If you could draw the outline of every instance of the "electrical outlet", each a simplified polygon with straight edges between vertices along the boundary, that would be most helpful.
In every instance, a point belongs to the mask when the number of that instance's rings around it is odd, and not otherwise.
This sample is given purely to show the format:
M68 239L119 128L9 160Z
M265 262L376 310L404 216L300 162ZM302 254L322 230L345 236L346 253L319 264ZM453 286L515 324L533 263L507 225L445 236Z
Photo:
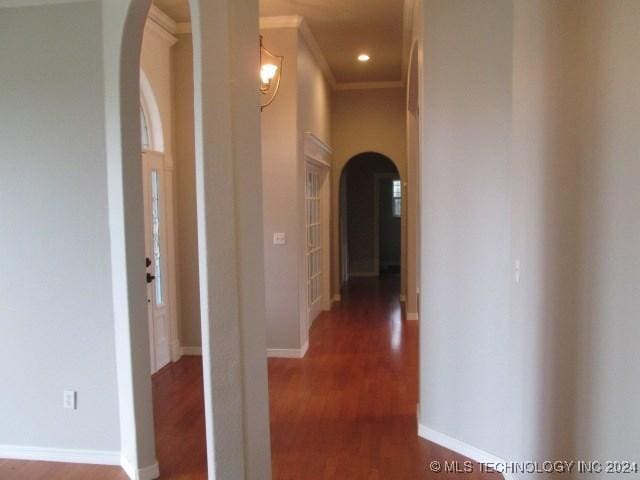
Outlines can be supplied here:
M76 410L77 408L77 391L67 390L63 392L63 405L65 409L69 409Z

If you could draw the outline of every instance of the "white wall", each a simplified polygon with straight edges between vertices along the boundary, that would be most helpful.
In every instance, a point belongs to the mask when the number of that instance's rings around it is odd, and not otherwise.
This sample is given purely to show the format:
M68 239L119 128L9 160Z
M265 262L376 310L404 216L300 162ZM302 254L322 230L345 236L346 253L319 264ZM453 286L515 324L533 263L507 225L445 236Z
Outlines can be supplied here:
M584 2L584 16L576 20L583 30L581 51L585 62L580 76L584 83L582 122L584 142L580 149L580 244L579 347L576 403L573 427L577 456L587 457L634 459L640 451L640 409L640 385L638 381L640 332L638 327L640 271L640 216L637 209L640 204L640 158L640 91L637 86L640 75L640 61L638 54L640 43L640 3L633 0Z
M425 131L421 170L422 214L422 253L420 389L420 421L424 425L492 453L503 452L511 440L505 424L515 421L512 391L504 384L509 378L509 239L509 170L511 103L511 35L512 9L509 0L491 2L453 0L424 2L424 62L425 66L423 119Z
M103 77L100 3L87 3L14 9L0 8L0 146L0 269L0 328L3 346L0 350L0 376L4 385L0 403L0 452L7 445L114 451L117 459L120 447L111 279L104 127ZM78 391L78 410L63 410L62 395L65 388Z
M424 433L440 432L484 451L509 460L573 459L596 460L633 458L639 448L637 434L640 427L636 320L640 305L637 295L640 229L638 216L640 165L637 158L640 99L637 88L640 6L634 1L551 2L547 1L475 2L450 0L424 2L424 142L421 169L422 195L422 268L420 418ZM515 281L515 264L520 263L520 281Z
M511 434L513 442L506 451L508 456L539 458L571 458L576 439L573 430L576 385L577 339L580 329L577 307L578 288L577 272L580 267L579 206L579 172L581 132L578 128L582 87L585 79L581 78L582 58L578 25L578 5L570 2L514 2L513 84L512 193L512 266L519 260L521 267L521 283L511 282L511 334L514 350L511 355L520 360L513 378L513 394L520 411L521 432Z
M18 9L0 8L0 77L1 131L0 194L4 206L0 234L2 351L2 379L10 386L1 399L0 440L3 455L20 456L20 451L7 449L5 444L28 446L32 458L118 463L121 458L132 478L157 476L154 439L144 269L144 243L139 118L139 51L149 1L111 0L107 2L75 2L64 5ZM255 45L258 32L258 2L194 1L196 152L203 330L205 407L209 477L270 479L268 401L265 351L261 195L259 125L254 73L259 61ZM62 410L62 389L78 390L78 411Z

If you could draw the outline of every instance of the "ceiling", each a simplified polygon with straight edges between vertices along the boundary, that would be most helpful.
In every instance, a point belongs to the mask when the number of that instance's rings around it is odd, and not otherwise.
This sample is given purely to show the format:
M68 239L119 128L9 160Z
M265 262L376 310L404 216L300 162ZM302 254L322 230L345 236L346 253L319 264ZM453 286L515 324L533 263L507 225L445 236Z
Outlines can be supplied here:
M399 81L402 77L403 13L404 0L260 0L260 16L300 15L305 18L332 71L337 83ZM356 61L359 53L368 53L371 57L370 62L364 63Z
M396 82L402 80L403 16L404 0L260 0L260 16L273 16L299 15L304 17L327 61L337 83L368 82ZM188 0L154 0L155 4L177 22L189 22L189 9ZM372 59L366 63L357 62L357 56L361 53L368 53Z

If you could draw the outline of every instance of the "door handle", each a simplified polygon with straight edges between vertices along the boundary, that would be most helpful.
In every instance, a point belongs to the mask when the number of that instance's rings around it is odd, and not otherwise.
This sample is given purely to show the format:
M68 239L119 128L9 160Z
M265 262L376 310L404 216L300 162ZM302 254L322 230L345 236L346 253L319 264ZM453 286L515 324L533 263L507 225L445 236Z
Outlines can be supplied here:
M152 283L152 282L156 277L154 276L149 273L147 273L146 276L146 281L148 284Z

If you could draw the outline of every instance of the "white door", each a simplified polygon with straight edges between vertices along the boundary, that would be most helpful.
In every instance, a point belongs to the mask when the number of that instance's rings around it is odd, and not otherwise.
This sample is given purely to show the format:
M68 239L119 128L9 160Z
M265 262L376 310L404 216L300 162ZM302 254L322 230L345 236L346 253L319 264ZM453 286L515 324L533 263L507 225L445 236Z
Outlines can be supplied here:
M163 154L146 151L143 155L143 178L145 225L145 243L147 274L147 294L151 355L151 373L154 373L170 362L169 315L167 280L166 253L166 229L165 222L166 216L163 165Z
M322 309L322 287L323 283L322 258L323 253L322 249L321 194L321 170L315 165L308 163L306 175L306 187L305 191L306 199L307 262L308 309L309 325L311 325Z

